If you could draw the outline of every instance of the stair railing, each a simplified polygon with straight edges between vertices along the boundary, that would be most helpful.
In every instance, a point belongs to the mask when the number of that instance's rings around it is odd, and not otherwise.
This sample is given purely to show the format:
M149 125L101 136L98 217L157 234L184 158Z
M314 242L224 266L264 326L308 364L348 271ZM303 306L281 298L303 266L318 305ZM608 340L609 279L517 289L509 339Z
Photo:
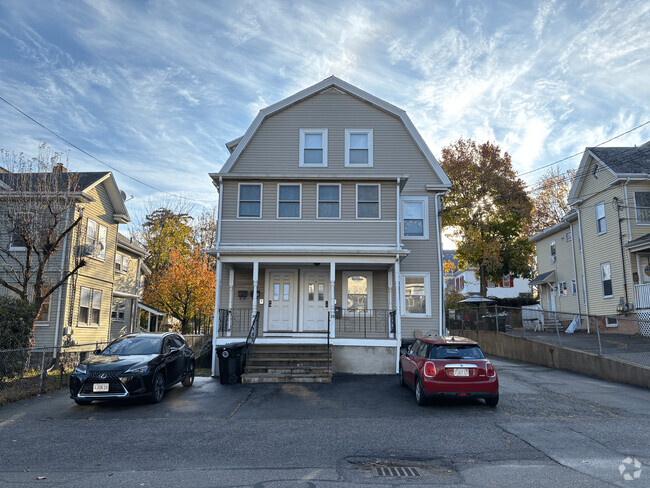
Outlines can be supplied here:
M327 316L327 344L328 364L328 370L330 377L332 373L331 366L332 361L331 356L331 348L330 344L331 330L331 322L336 319L333 314L328 311Z

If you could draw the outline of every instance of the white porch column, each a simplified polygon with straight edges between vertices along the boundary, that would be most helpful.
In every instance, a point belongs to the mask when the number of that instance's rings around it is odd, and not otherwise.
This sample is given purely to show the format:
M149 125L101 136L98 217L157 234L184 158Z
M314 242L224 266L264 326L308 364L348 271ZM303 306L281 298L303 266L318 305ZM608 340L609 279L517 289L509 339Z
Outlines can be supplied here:
M150 323L151 325L151 317L152 313L150 312L148 312L147 327L147 331L150 332L151 332Z
M228 314L227 335L229 336L231 335L232 315L233 304L234 294L234 278L235 272L233 267L231 266L229 270L229 298L228 309L232 312Z
M396 374L399 370L400 351L402 338L401 323L401 297L403 292L399 290L401 287L400 283L401 279L399 255L397 255L394 267L395 292L396 326L396 340L397 344L396 363Z
M256 315L258 303L257 294L258 289L259 267L259 262L254 260L253 265L253 286L252 309L252 318Z
M393 272L389 270L388 273L388 299L389 313L388 317L390 317L390 312L392 312L393 308ZM390 330L389 335L390 339L395 337L395 333L391 331ZM389 325L390 323L390 318L389 320Z
M217 377L217 367L216 344L218 335L219 325L220 290L221 286L222 263L220 257L217 255L216 272L215 301L215 305L213 321L212 356L212 360L211 377Z
M335 339L335 330L336 326L335 315L335 263L331 261L330 266L330 295L328 317L328 325L330 332L330 337Z

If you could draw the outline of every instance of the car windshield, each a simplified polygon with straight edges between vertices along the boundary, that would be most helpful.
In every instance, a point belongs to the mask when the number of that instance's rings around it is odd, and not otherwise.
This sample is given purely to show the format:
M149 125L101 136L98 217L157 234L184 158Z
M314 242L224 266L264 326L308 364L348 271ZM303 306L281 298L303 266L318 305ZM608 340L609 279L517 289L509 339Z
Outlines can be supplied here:
M479 359L486 359L478 345L451 345L447 344L445 345L435 345L431 349L429 357L431 359L470 359L474 360Z
M136 336L134 337L126 337L118 339L103 350L101 354L104 355L140 355L159 354L161 350L161 337L143 336Z

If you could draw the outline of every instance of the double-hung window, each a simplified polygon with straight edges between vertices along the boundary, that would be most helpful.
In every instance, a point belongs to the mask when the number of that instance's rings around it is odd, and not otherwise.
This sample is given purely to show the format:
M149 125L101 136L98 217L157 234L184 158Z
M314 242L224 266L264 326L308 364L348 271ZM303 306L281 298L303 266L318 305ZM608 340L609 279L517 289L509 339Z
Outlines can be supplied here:
M567 288L567 283L565 282L559 282L558 291L558 295L561 296L567 296L568 293Z
M429 273L402 273L402 281L403 293L401 298L402 304L403 315L415 317L429 317L431 314L430 291L430 277Z
M376 219L380 218L380 185L376 184L369 185L365 184L357 184L356 188L357 196L357 219Z
M107 227L102 225L91 219L88 219L87 224L86 236L85 243L89 250L89 255L104 260L106 255L107 233Z
M611 274L611 270L610 263L609 262L601 264L601 274L603 294L603 298L609 298L613 296L612 281Z
M128 272L128 268L129 258L126 256L119 253L116 253L115 258L115 270L118 272L122 273L126 273Z
M262 184L246 184L240 183L239 186L238 211L238 217L243 218L261 218L262 194Z
M35 320L35 325L39 326L40 325L49 325L49 324L51 297L53 295L49 295L42 304L38 315ZM51 289L47 285L43 287L42 293L46 293Z
M550 259L551 263L555 263L557 260L556 248L556 244L555 240L552 240L550 243Z
M340 218L340 200L341 188L340 184L317 184L318 202L318 207L317 214L318 218Z
M100 322L101 308L102 291L83 287L80 287L80 305L78 321L80 324L94 326L98 326Z
M428 197L404 197L401 202L402 224L402 237L405 239L428 239Z
M636 223L639 225L650 225L650 192L635 192L634 195L636 214Z
M113 298L112 308L111 315L112 320L118 322L123 322L125 317L126 301L124 298Z
M362 166L369 167L373 166L373 131L370 129L359 129L357 130L345 129L345 166Z
M605 234L607 229L606 225L605 214L605 206L604 201L596 205L595 209L596 215L596 219L597 233L598 235Z
M300 218L301 214L301 184L278 184L278 205L277 212L278 218Z
M323 166L327 166L327 144L328 134L327 129L300 129L299 154L299 166Z

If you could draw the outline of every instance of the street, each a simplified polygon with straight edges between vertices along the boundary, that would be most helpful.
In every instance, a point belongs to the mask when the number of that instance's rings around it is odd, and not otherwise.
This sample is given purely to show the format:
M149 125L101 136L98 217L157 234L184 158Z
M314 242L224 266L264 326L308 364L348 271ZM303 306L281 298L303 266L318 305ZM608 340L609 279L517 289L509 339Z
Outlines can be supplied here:
M411 390L399 387L396 377L374 376L335 376L333 384L276 384L223 386L212 378L197 378L192 388L174 387L159 405L136 402L76 406L65 390L0 408L0 486L212 487L227 486L287 487L402 486L508 487L542 486L547 487L650 486L650 421L648 417L650 391L523 363L494 359L500 379L501 402L493 409L479 401L445 402L418 408ZM418 476L379 476L382 467L416 467ZM639 469L634 467L634 458L642 464Z

